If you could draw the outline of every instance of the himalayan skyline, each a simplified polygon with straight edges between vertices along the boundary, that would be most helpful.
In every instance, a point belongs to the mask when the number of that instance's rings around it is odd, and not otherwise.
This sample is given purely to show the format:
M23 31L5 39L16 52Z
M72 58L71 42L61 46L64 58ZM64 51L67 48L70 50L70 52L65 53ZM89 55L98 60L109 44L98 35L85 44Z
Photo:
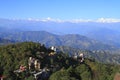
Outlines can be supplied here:
M39 18L32 18L22 19L14 18L12 19L0 18L2 21L2 19L11 20L23 20L21 21L25 20L30 21L40 22L38 21L46 22L50 21L55 22L60 22L58 23L66 22L75 23L88 22L92 22L105 23L115 23L120 22L120 19L110 18L105 18L91 19L75 19L67 20L57 19L59 18L56 19L48 17L46 18L41 18L43 19Z

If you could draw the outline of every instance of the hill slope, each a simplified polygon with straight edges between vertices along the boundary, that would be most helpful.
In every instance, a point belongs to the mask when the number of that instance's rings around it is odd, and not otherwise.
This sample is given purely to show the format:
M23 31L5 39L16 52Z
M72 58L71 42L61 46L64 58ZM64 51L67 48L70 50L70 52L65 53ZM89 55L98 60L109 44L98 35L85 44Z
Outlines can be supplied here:
M43 31L27 31L23 32L18 32L6 33L2 33L1 31L0 36L1 37L5 39L20 41L27 41L40 42L48 46L53 46L51 45L60 46L67 46L77 48L92 50L116 50L117 48L117 47L110 45L104 44L95 40L87 38L87 37L75 34L63 35L57 35Z

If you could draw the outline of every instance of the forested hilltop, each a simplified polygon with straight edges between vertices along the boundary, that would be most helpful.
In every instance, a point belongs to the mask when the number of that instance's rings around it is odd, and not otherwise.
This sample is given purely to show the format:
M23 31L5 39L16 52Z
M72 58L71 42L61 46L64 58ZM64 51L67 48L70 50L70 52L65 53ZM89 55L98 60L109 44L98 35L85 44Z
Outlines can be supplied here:
M6 80L35 80L33 79L40 80L113 80L115 75L119 73L120 71L119 65L105 64L97 62L93 59L82 57L83 61L82 62L80 57L76 58L75 56L71 56L71 58L68 54L61 52L56 52L56 50L50 48L46 48L45 45L39 43L27 42L22 42L24 43L19 43L3 46L0 47L0 76ZM29 67L29 59L30 57L33 58L39 62L40 64L39 68L37 67ZM24 69L18 68L21 67L21 64Z

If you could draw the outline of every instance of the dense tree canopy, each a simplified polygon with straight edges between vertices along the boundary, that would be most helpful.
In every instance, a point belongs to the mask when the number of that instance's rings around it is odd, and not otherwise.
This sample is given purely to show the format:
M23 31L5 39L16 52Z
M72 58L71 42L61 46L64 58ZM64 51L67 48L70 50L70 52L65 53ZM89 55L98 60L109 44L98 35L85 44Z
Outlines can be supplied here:
M39 43L27 42L22 42L24 43L19 43L3 46L0 47L0 75L6 76L5 77L5 79L8 80L34 80L34 78L33 76L28 69L28 58L31 56L39 60L40 60L41 64L41 69L46 68L50 70L50 75L44 80L113 80L115 74L120 72L120 69L118 65L106 64L99 63L94 60L86 58L85 57L85 61L82 63L74 59L67 54L60 52L53 55L50 55L51 52L54 52L48 48L47 48L43 45ZM27 71L23 72L19 74L14 73L14 71L18 69L21 64L26 66L27 67Z

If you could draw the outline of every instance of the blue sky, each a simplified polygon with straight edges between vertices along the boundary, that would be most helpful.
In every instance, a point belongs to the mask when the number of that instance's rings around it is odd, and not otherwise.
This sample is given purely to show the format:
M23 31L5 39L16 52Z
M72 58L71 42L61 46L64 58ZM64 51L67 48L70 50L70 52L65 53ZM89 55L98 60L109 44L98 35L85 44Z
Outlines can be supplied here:
M0 0L0 18L7 18L11 19L13 18L22 19L33 18L37 18L41 19L49 17L56 19L57 18L64 20L77 19L90 19L105 18L120 18L120 0Z

